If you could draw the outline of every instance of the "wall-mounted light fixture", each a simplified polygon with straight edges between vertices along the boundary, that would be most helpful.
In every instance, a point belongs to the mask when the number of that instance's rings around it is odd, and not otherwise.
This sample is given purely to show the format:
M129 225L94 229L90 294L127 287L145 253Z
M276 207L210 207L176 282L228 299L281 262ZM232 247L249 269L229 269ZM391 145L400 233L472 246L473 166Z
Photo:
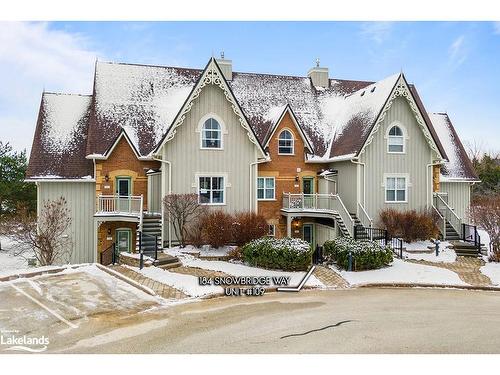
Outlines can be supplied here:
M111 230L112 229L108 228L107 233L109 235L111 235Z
M299 176L297 176L299 175L295 176L295 182L298 182L299 180Z
M105 176L105 181L108 182L109 182L109 176L107 173Z

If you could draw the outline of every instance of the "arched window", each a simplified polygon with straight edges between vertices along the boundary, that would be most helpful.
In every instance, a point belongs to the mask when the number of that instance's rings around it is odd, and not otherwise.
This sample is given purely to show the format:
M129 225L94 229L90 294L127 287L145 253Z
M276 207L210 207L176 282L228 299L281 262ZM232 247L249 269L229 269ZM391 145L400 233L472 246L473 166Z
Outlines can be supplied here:
M391 153L404 153L404 134L402 130L399 126L396 125L391 128L390 129L388 135L388 152Z
M294 141L292 133L288 130L283 130L279 135L278 142L279 140L278 147L278 153L281 154L294 154Z
M221 127L217 120L213 118L209 118L204 122L201 134L202 138L201 147L205 148L222 149L222 132Z

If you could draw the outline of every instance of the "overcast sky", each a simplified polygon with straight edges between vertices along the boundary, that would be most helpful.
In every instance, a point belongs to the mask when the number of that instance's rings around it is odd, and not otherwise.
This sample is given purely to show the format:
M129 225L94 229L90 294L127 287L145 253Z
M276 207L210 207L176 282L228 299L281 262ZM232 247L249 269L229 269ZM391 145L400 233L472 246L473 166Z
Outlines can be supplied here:
M428 111L447 111L462 139L481 142L487 150L500 150L500 22L414 22L410 23L364 22L144 22L80 22L24 23L0 22L0 140L10 142L16 150L30 149L43 90L91 94L95 58L110 61L203 68L212 55L218 56L223 49L226 57L233 60L233 69L237 71L297 75L305 76L317 57L321 59L321 65L330 68L330 78L362 80L378 80L402 70L409 81L417 86Z

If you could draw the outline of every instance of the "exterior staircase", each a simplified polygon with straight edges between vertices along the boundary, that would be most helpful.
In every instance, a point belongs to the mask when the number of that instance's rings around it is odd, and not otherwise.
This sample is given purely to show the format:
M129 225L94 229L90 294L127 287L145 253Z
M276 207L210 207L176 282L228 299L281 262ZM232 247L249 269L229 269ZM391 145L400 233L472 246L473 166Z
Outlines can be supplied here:
M341 235L343 237L351 237L346 226L339 213L334 211L332 215L338 227Z
M470 257L480 257L482 252L482 248L480 252L477 247L474 246L474 244L469 243L462 241L451 241L451 243L455 252L457 256Z
M449 241L458 241L460 240L460 236L448 220L446 220L446 228L445 226L446 234L446 240Z
M362 223L359 219L355 213L349 213L354 222L354 226L357 227L357 233L360 238L369 238L369 235Z
M144 253L150 256L155 253L155 244L160 249L162 248L161 243L161 215L156 214L144 213L143 216L142 239L142 246ZM136 244L136 250L139 251L139 231L138 234Z

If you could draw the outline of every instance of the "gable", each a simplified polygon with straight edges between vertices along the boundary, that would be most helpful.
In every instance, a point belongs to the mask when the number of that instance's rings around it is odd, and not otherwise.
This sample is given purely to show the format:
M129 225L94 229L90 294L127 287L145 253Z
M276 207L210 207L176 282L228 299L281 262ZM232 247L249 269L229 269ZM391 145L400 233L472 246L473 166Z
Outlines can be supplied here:
M174 121L153 151L155 153L159 151L164 145L175 137L177 130L184 122L187 116L191 110L196 100L207 85L219 88L223 92L225 99L229 104L232 110L237 117L239 125L246 131L248 139L258 148L261 154L265 157L265 153L251 126L250 126L219 67L215 59L211 58L202 75L186 100L176 116Z

